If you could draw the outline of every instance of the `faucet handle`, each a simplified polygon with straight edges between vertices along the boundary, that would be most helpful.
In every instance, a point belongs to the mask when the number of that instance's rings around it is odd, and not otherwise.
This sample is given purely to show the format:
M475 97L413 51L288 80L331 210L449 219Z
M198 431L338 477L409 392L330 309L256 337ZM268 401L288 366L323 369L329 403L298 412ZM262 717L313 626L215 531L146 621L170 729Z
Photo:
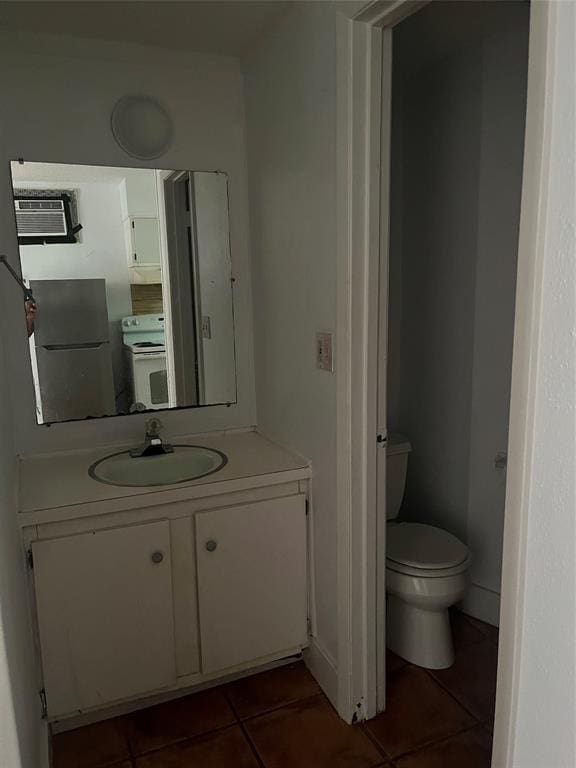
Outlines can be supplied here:
M142 446L132 449L130 452L131 457L138 458L160 454L167 454L173 452L173 446L163 442L159 434L161 429L163 429L163 425L159 418L154 417L146 421L145 425L146 429L146 433L144 442Z
M146 421L146 435L151 438L155 438L158 437L160 432L163 428L163 424L160 419L154 417Z

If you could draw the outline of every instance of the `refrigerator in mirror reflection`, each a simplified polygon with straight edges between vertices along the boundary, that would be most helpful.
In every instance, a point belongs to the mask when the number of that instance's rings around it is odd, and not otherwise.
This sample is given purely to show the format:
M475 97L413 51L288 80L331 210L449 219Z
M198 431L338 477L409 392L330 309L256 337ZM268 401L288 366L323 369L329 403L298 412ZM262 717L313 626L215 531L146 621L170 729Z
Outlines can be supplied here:
M105 283L105 279L67 279L63 280L31 280L30 285L37 307L34 333L31 338L31 351L36 393L38 422L43 423L115 414L115 396Z

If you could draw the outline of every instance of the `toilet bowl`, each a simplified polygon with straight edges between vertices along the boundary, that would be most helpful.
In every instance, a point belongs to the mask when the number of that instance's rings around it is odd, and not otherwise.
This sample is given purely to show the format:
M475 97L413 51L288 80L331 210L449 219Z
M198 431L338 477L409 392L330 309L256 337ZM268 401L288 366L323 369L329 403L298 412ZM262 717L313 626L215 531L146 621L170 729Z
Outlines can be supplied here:
M436 527L420 523L396 522L404 495L408 458L412 447L406 438L398 435L389 437L386 453L386 508L387 520L386 582L387 602L387 645L390 650L411 663L430 669L444 669L454 663L454 650L448 609L463 598L466 590L470 558L467 546L451 533Z
M451 666L454 661L454 650L448 609L463 598L466 590L469 565L469 556L467 547L450 533L432 526L415 523L397 523L388 525L386 572L386 589L388 594L387 613L387 646L395 653L413 664L430 669L443 669Z

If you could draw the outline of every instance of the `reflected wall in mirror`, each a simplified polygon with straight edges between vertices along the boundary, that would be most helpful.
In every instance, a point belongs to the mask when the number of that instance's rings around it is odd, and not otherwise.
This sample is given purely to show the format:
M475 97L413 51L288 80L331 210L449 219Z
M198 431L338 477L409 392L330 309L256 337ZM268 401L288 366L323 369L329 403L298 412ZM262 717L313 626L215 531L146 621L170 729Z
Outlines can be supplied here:
M236 381L232 275L230 251L227 176L219 172L178 171L26 162L11 162L11 166L22 277L35 299L25 304L38 424L180 407L196 407L236 402Z

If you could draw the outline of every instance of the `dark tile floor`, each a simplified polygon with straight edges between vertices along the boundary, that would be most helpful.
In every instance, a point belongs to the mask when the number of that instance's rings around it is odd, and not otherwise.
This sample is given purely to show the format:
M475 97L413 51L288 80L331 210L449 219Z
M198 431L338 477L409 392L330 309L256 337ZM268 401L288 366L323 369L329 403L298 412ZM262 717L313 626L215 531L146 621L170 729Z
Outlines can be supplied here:
M53 743L55 768L489 768L496 676L497 630L455 612L453 622L457 659L452 669L434 672L422 670L389 653L388 663L388 702L386 712L364 725L348 726L339 718L301 662L128 715L54 736Z

